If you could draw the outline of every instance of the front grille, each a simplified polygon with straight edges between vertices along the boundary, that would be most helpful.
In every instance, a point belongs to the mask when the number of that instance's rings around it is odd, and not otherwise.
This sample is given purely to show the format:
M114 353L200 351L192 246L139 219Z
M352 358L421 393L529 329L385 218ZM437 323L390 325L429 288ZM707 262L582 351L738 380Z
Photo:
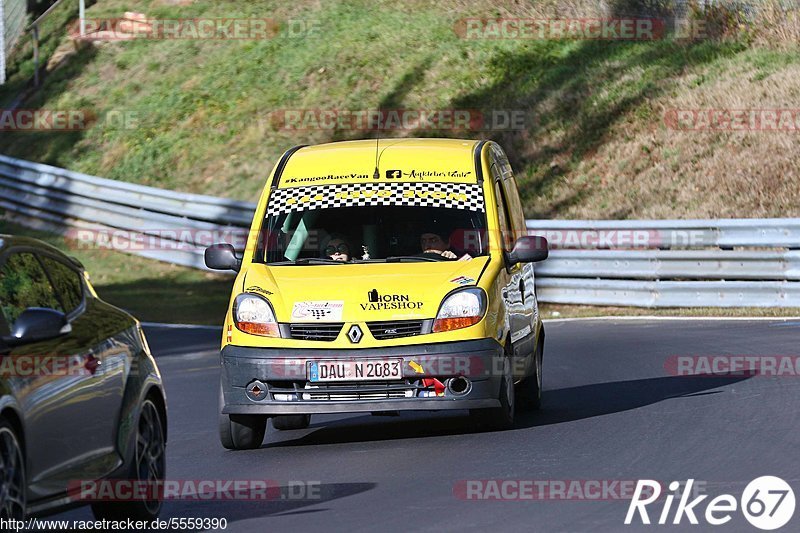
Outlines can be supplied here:
M369 322L367 324L370 331L375 339L379 340L383 340L404 337L413 336L422 334L424 322L423 320L405 320L403 321L391 321Z
M405 398L410 398L414 396L416 388L405 380L404 382L380 384L371 383L353 384L327 384L322 386L307 384L302 394L302 400L321 401L341 401L374 400Z
M293 323L289 325L289 332L292 339L333 342L338 336L343 326L343 323Z

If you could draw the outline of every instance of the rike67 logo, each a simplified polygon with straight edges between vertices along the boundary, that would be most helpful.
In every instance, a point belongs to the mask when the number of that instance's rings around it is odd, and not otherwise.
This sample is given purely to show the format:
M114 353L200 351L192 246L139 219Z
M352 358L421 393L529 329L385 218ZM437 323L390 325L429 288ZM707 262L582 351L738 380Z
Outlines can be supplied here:
M674 481L669 484L668 488L671 493L667 494L659 511L657 502L662 497L662 485L656 480L638 480L624 523L630 525L638 519L644 524L651 524L651 520L661 525L669 524L676 525L687 522L693 525L699 524L698 516L708 524L714 526L726 524L732 520L735 513L740 511L751 525L761 530L775 530L787 524L793 516L796 502L793 490L783 479L773 476L762 476L751 481L744 490L739 501L731 494L721 494L706 502L707 495L696 495L691 499L694 479L690 479L684 484ZM652 517L648 512L648 506L652 506L649 511L658 513ZM677 501L673 512L673 502Z

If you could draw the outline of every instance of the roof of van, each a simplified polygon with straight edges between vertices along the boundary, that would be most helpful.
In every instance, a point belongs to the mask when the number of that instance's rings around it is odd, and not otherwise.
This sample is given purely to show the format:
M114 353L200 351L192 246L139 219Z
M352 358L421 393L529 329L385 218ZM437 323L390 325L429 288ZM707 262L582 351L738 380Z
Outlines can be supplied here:
M451 139L374 139L328 143L300 148L290 157L280 177L279 188L320 185L354 183L406 182L419 183L431 182L450 183L477 183L477 178L474 159L474 150L479 141ZM379 171L375 179L376 158Z

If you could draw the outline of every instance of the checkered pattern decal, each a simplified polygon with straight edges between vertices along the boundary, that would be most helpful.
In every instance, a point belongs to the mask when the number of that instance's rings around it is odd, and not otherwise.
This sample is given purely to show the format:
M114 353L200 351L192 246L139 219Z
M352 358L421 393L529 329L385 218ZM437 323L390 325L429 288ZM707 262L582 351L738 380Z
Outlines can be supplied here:
M297 187L273 190L268 205L267 214L274 215L298 211L344 207L384 205L391 206L443 207L474 211L484 211L484 203L481 185L475 184L450 183L353 183L319 186Z

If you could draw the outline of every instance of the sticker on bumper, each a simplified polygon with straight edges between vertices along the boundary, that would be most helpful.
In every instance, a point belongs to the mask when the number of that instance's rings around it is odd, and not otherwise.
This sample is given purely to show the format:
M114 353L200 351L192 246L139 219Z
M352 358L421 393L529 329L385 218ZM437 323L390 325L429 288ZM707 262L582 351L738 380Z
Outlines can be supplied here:
M303 301L294 303L291 319L301 321L340 322L342 319L344 301Z

